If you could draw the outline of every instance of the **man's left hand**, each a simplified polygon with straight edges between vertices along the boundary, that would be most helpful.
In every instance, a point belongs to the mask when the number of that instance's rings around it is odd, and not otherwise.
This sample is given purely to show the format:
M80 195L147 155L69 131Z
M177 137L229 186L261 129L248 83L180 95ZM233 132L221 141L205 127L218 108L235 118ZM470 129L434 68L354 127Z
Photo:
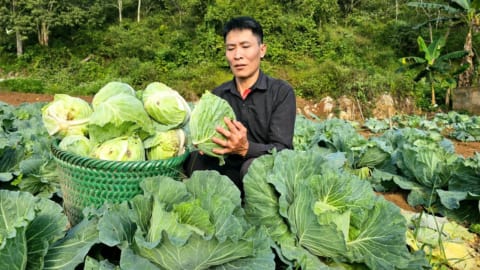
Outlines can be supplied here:
M224 121L228 129L221 127L217 127L216 131L221 134L226 138L222 139L215 137L212 138L212 141L217 144L223 148L214 148L212 151L217 154L237 154L245 157L248 151L249 143L247 137L247 130L245 126L240 122L236 120L232 120L225 116Z

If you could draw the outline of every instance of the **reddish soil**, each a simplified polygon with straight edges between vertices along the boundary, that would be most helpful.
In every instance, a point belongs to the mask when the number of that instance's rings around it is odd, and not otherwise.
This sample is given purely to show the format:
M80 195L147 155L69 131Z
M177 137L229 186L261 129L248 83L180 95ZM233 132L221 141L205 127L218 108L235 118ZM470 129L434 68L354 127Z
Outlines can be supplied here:
M29 103L38 102L48 102L53 100L53 95L47 94L24 93L16 92L0 92L0 101L13 105L18 105L25 102ZM86 100L90 102L92 98L91 96L79 96Z
M0 100L9 104L16 105L26 102L30 103L37 102L48 102L53 100L53 95L45 94L19 93L4 92L0 92ZM453 141L457 153L466 157L474 156L475 152L480 152L480 142L465 142ZM393 202L401 208L406 210L413 211L418 211L422 209L411 208L406 201L406 194L389 193L387 194L382 194L386 199ZM299 98L297 104L297 108L302 108L308 105L313 105L309 103L311 102ZM92 98L91 96L79 96L82 98L90 102ZM362 134L369 136L368 132L362 130Z

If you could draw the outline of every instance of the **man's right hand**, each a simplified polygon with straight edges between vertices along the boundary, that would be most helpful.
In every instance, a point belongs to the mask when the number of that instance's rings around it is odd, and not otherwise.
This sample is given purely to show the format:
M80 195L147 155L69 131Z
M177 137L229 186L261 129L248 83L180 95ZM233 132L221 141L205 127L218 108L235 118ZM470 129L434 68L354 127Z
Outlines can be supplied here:
M248 151L249 143L247 137L247 130L245 126L240 122L236 120L232 120L226 117L225 116L224 121L227 126L228 130L222 127L217 127L215 130L226 138L222 139L215 137L212 138L212 141L223 148L214 148L212 151L217 154L237 154L245 157Z

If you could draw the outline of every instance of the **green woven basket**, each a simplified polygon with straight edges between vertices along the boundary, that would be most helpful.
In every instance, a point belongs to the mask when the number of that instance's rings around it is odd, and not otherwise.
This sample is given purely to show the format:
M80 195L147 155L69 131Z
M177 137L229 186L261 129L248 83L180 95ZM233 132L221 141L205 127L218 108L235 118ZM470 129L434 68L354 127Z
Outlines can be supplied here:
M63 207L71 225L75 225L83 219L83 209L88 206L101 207L105 202L118 203L129 200L138 194L142 192L139 184L144 178L162 175L171 177L176 179L180 179L182 175L182 165L189 153L187 152L180 156L162 160L138 161L112 161L102 160L79 156L62 150L58 148L58 142L54 142L51 146L51 151L59 169L60 182L63 195Z

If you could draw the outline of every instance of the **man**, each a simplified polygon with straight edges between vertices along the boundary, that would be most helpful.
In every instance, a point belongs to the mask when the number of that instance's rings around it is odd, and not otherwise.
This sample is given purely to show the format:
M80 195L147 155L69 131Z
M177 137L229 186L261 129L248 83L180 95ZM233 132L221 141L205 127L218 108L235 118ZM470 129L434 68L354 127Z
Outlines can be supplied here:
M224 119L228 129L217 127L216 131L227 139L214 138L211 140L220 146L212 151L215 153L228 155L223 166L219 166L218 159L198 152L192 152L190 156L185 163L185 170L188 177L196 170L216 170L228 177L243 191L242 179L254 159L275 149L278 151L293 148L293 139L296 110L296 102L293 88L284 81L267 76L260 69L261 60L265 55L267 48L263 41L263 31L261 25L251 17L236 17L225 24L223 36L226 48L225 54L234 78L216 88L211 92L227 101L235 112L236 120Z

